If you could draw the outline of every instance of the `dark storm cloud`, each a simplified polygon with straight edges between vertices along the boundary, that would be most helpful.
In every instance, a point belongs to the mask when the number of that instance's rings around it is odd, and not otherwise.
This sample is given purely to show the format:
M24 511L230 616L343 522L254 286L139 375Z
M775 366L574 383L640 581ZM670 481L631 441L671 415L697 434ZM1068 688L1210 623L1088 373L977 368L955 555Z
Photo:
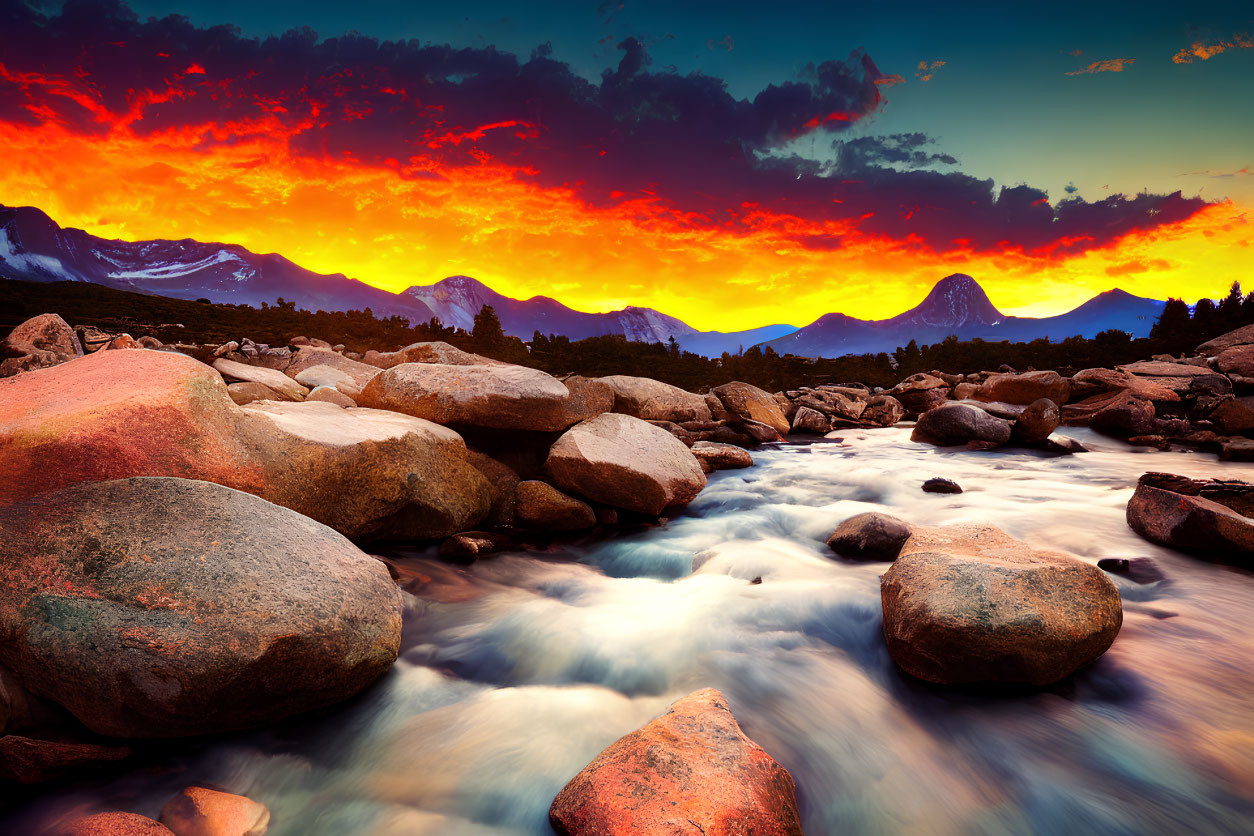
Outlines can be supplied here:
M926 169L957 161L932 149L921 133L854 139L839 145L837 163L824 165L789 154L788 145L799 136L840 133L880 108L882 74L867 54L857 50L846 60L807 65L795 79L767 85L751 99L733 98L720 78L652 68L646 46L634 37L618 41L619 61L594 82L576 74L543 44L525 61L501 50L380 41L356 34L321 41L310 29L261 40L244 38L233 26L198 28L180 16L141 21L120 4L71 0L59 15L47 17L19 3L0 4L0 119L31 124L51 121L83 133L192 131L206 150L257 132L278 137L296 155L396 166L414 176L435 176L451 168L496 163L543 187L566 187L589 206L602 207L645 196L672 210L683 223L731 225L753 208L813 221L856 220L859 229L943 250L962 240L974 248L1083 246L1190 214L1204 203L1173 196L1113 197L1094 205L1070 199L1052 208L1042 193L1024 186L995 191L991 181Z

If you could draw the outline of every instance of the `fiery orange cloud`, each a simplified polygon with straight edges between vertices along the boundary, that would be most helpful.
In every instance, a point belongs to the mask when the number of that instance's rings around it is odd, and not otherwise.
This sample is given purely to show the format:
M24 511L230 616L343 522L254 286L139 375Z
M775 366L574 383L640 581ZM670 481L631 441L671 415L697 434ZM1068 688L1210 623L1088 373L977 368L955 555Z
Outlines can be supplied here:
M587 208L570 189L541 188L499 164L447 169L430 178L422 160L379 166L344 160L312 160L291 153L262 115L240 141L205 149L199 132L170 131L141 138L121 129L100 137L84 136L52 124L35 128L0 123L0 139L12 162L0 169L0 191L7 203L39 205L60 222L108 237L134 239L187 237L237 243L259 252L276 251L315 271L341 272L392 291L459 273L473 275L509 296L526 297L562 287L561 300L579 310L604 311L631 304L655 307L705 329L733 330L779 321L804 324L831 310L868 318L889 316L916 303L937 278L957 270L977 276L1003 311L1032 315L1062 312L1112 285L1110 268L1133 262L1169 267L1119 275L1118 284L1130 292L1153 297L1216 295L1234 278L1246 278L1254 235L1244 209L1232 203L1212 205L1183 221L1130 235L1079 254L1063 246L1030 251L1008 245L1000 253L974 252L958 240L945 252L859 232L856 221L813 221L749 205L729 225L694 224L656 198L644 196L601 209ZM839 238L839 249L812 249L799 242L812 237Z
M925 61L920 61L916 69L915 77L922 81L930 81L937 70L945 65L947 61L941 60L929 62Z
M1087 74L1110 72L1122 72L1125 67L1134 64L1136 59L1132 58L1120 58L1118 59L1107 59L1095 61L1083 68L1074 71L1066 72L1065 75L1072 76Z
M1188 47L1182 49L1172 57L1172 61L1178 64L1191 63L1195 60L1205 61L1228 50L1237 49L1249 49L1254 48L1254 37L1247 33L1237 33L1229 40L1221 40L1208 43L1204 41L1196 41Z

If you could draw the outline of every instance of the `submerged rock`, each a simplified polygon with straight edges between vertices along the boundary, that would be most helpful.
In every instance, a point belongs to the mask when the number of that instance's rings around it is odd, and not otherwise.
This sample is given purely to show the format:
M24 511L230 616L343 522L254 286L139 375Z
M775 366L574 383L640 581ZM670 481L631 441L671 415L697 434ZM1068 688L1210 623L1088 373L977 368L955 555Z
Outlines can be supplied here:
M963 493L962 487L957 483L949 479L938 477L934 477L925 481L921 487L922 491L930 493L947 494L959 494Z
M0 658L30 691L62 705L92 731L114 737L178 737L247 728L342 701L366 687L388 669L397 656L400 639L401 598L385 567L328 527L260 498L211 483L167 478L136 478L78 485L0 509L0 635Z
M917 529L881 580L884 632L890 655L904 671L923 680L944 684L999 682L1045 685L1058 681L1102 655L1110 646L1122 625L1122 607L1118 590L1099 568L1067 555L1033 549L990 526L958 526L935 529Z
M1164 580L1166 576L1161 571L1153 560L1149 558L1103 558L1098 561L1098 568L1108 572L1126 577L1138 584L1146 584Z
M266 806L246 797L197 786L189 786L166 804L160 814L160 823L168 827L177 836L263 836L267 831L271 814Z
M722 693L708 688L678 700L662 716L610 745L564 787L551 804L549 815L552 826L560 836L592 836L596 834L703 834L707 836L800 836L802 832L793 777L740 729Z
M684 444L665 430L633 417L617 413L604 413L574 426L560 437L550 450L545 469L560 488L604 504L655 515L668 506L687 504L705 487L706 478L696 458Z
M827 545L834 551L847 558L866 560L894 560L910 535L910 527L900 519L884 513L869 512L854 516L841 523L827 541Z
M1009 422L992 416L984 410L965 404L947 404L930 410L921 415L911 435L911 440L941 446L960 446L972 441L991 442L995 444L1005 444L1011 437L1011 426Z

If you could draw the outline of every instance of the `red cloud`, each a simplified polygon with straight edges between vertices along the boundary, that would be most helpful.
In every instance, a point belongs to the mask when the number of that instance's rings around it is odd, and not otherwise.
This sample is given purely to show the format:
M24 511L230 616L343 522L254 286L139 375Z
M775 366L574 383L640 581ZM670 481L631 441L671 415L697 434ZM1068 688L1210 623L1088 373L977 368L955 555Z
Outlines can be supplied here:
M1195 60L1205 61L1216 55L1232 49L1249 49L1254 48L1254 37L1247 33L1237 33L1229 40L1222 40L1209 43L1201 41L1196 41L1188 47L1182 49L1172 57L1173 64L1191 63Z
M1081 69L1065 73L1066 75L1070 76L1108 72L1122 72L1125 66L1129 66L1135 63L1135 58L1120 58L1118 59L1107 59L1095 61Z

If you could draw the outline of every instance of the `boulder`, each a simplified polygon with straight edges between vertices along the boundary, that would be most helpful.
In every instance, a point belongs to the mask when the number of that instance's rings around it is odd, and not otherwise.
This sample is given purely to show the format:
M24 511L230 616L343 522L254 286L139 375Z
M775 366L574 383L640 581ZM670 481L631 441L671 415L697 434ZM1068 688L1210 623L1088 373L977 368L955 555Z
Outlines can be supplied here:
M277 393L262 383L243 381L227 384L227 391L233 401L238 405L245 405L256 401L269 400L286 400Z
M1088 421L1090 427L1101 432L1122 437L1151 434L1155 427L1155 408L1153 403L1135 396L1132 392L1123 392L1110 397L1091 414Z
M959 484L952 480L939 477L934 477L927 480L922 484L921 489L924 492L942 494L960 494L964 492Z
M1011 426L1009 422L995 417L978 408L963 404L946 404L930 410L920 416L911 436L912 441L934 444L938 446L958 446L973 441L991 442L995 444L1003 444L1010 440Z
M225 358L217 358L212 365L228 382L237 381L259 383L276 393L283 401L302 401L308 392L308 388L281 372L273 369L236 362Z
M1211 410L1208 417L1222 433L1232 435L1245 434L1254 431L1254 396L1236 397L1228 396L1219 400Z
M617 413L604 413L574 426L561 436L551 449L544 467L558 487L597 502L646 514L659 514L665 507L689 503L706 484L706 478L696 458L683 443L664 430L633 417Z
M612 375L598 380L610 387L614 398L613 411L645 420L663 420L678 423L689 421L711 421L711 412L704 396L691 393L680 388L650 378L621 375Z
M29 785L44 782L73 771L93 767L99 767L128 758L132 751L126 747L74 741L51 741L10 734L0 737L0 782L6 781Z
M798 408L792 419L792 430L803 433L824 434L831 430L831 422L825 415L818 411L804 406Z
M1027 443L1034 443L1044 441L1057 429L1061 422L1061 414L1058 404L1046 397L1030 403L1017 418L1012 429L1013 436L1020 441Z
M953 397L958 400L962 400L973 399L975 394L979 388L979 384L971 382L964 382L956 385L952 391Z
M827 541L827 545L843 557L861 560L894 560L910 535L910 527L903 521L890 515L877 512L869 512L854 516L841 523Z
M484 521L492 527L509 527L514 525L516 514L516 489L521 480L517 472L502 462L484 453L474 450L467 450L467 462L478 470L486 479L489 489L490 505L488 514Z
M983 401L995 401L1023 405L1028 405L1040 399L1048 399L1058 404L1066 403L1070 394L1070 382L1054 371L1036 371L1017 374L994 374L987 378L974 393L973 398Z
M306 398L306 402L326 402L344 408L356 407L356 402L350 397L331 386L321 385L312 390Z
M311 389L323 386L334 388L341 385L346 385L359 389L353 377L341 369L325 364L319 364L305 368L294 376L296 382Z
M167 827L142 815L125 812L107 812L96 814L76 821L60 832L59 836L176 836Z
M615 397L614 390L599 379L593 379L572 374L561 381L571 395L566 405L566 415L563 421L568 426L599 414L614 411Z
M592 836L596 834L702 834L706 836L801 836L802 831L793 777L740 729L722 693L706 688L674 702L665 714L607 747L562 789L550 806L549 819L558 836Z
M865 408L860 416L861 423L871 426L882 427L888 427L893 426L900 421L905 414L905 407L900 401L890 395L876 395L869 399Z
M1197 354L1205 356L1217 356L1225 350L1238 346L1254 344L1254 324L1233 330L1208 341L1197 347Z
M329 346L321 348L310 346L298 347L283 371L290 377L294 378L308 369L318 366L328 366L346 374L358 389L365 387L368 382L381 371L378 367L352 360L337 352L331 350Z
M734 420L745 421L750 420L765 424L773 429L781 436L786 435L791 427L788 420L772 395L750 384L741 382L731 382L714 388L710 392L717 397L730 417Z
M384 565L326 526L254 496L211 483L169 478L134 478L74 486L0 509L0 648L0 658L31 692L62 705L90 730L112 737L173 737L216 733L251 727L339 702L364 689L391 666L400 648L401 598Z
M884 633L891 657L909 675L940 684L995 682L1023 683L1040 686L1056 682L1102 655L1110 646L1122 625L1122 607L1118 590L1099 568L1067 555L1033 549L990 526L955 526L936 529L915 529L896 561L880 579Z
M1218 369L1228 375L1238 375L1246 377L1254 377L1254 345L1239 345L1224 350L1218 355L1217 362Z
M530 480L521 482L517 485L516 513L518 522L526 528L554 531L568 531L589 529L596 525L596 514L589 505L565 494L542 481Z
M698 460L706 463L712 471L745 468L753 465L753 460L749 452L735 445L706 441L697 441L692 445L691 452Z
M9 353L16 355L0 362L0 377L6 377L22 371L29 371L59 364L83 355L83 348L73 329L58 314L44 314L22 322L16 326L0 344L0 356Z
M1141 399L1165 403L1175 403L1181 400L1180 395L1173 389L1146 378L1139 377L1127 371L1114 369L1096 368L1079 371L1072 377L1072 398L1084 398L1103 393L1128 391Z
M587 416L578 414L569 389L560 381L541 371L514 365L454 365L419 363L407 363L385 370L364 387L357 402L363 406L395 411L443 424L453 424L477 427L539 431L561 431Z
M444 341L416 342L394 352L367 351L363 359L365 363L385 369L406 363L433 363L447 365L509 365L500 361L464 351Z
M1248 566L1254 563L1254 521L1231 508L1200 495L1190 495L1169 490L1171 476L1161 480L1160 474L1146 474L1141 479L1127 507L1126 518L1129 526L1146 540L1184 551L1207 554Z
M270 813L266 806L246 797L196 786L186 788L167 803L160 813L160 823L168 827L177 836L263 836L269 827Z

